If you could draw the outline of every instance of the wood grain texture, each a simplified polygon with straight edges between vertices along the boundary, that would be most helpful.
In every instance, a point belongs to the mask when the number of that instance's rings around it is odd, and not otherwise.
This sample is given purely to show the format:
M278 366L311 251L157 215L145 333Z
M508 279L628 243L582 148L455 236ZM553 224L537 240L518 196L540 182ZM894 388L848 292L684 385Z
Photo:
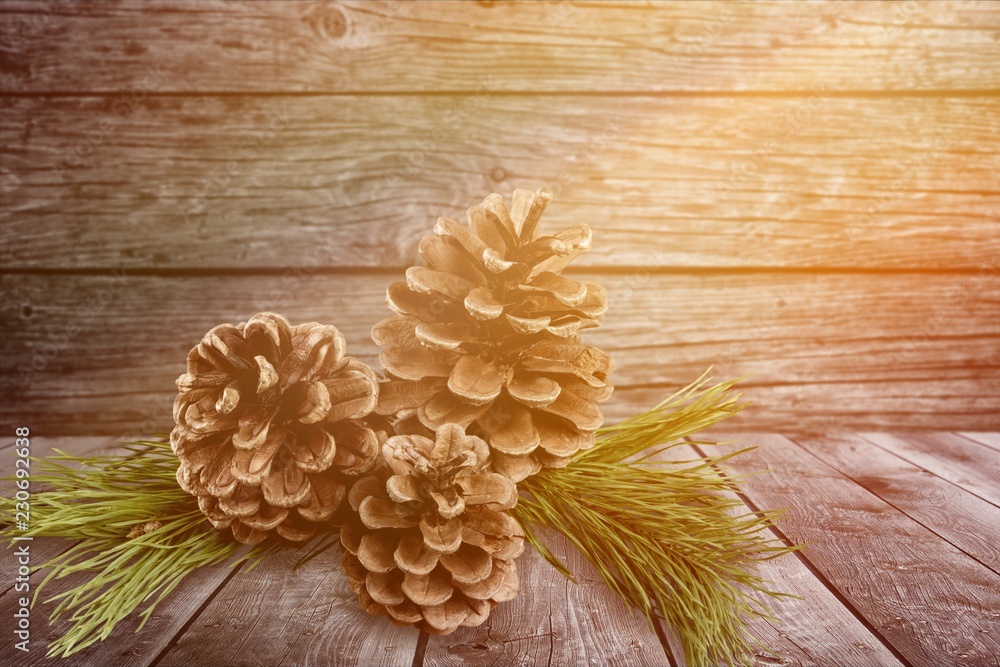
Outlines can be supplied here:
M47 562L65 551L73 545L74 541L57 538L36 538L14 542L8 541L19 532L6 527L0 535L0 568L10 576L0 585L0 596L12 596L11 600L0 600L0 608L14 610L17 598L33 594L35 586L41 583L44 575L37 574L30 576L28 583L32 588L28 591L14 590L17 585L23 583L17 581L20 556L17 550L27 544L29 553L29 567L35 567Z
M31 434L29 447L32 456L40 457L47 456L56 449L73 454L81 454L85 453L102 454L111 453L120 448L120 442L113 437L102 436L75 435L51 437L37 437ZM6 475L12 473L14 456L9 450L0 456L3 465L0 469L0 474ZM0 440L0 450L13 448L16 440L12 437L8 440Z
M629 665L668 666L668 658L658 639L640 615L631 615L624 603L609 590L595 570L565 538L552 531L542 534L546 544L575 574L578 583L571 582L549 565L539 554L529 547L518 561L521 588L517 598L494 609L486 623L476 628L461 628L450 636L429 636L422 664L426 667L476 667L484 665L528 665L547 666L591 664L624 667Z
M125 667L135 667L149 665L181 630L189 619L233 571L227 565L220 565L198 570L185 579L153 613L141 632L135 633L140 621L136 613L120 623L106 640L93 645L76 654L70 659L47 659L45 655L48 645L69 628L69 622L64 618L49 626L49 615L52 605L37 604L32 608L30 620L32 630L30 652L23 653L14 649L15 637L7 632L0 640L0 655L18 657L17 664L26 667L56 667L68 665L113 665ZM88 575L77 574L49 584L44 593L48 596L65 591L82 582ZM9 591L0 598L0 612L6 618L11 618L15 608L15 595Z
M51 538L35 538L12 546L8 539L20 533L6 526L0 536L0 572L13 573L10 579L0 581L0 594L7 594L14 585L13 575L18 569L18 558L15 554L15 548L27 542L29 546L31 565L37 566L49 561L53 557L69 548L74 541ZM56 449L72 454L109 454L119 450L119 443L112 438L102 437L73 436L62 438L33 437L29 435L31 456L39 458L49 456ZM0 476L5 478L14 474L15 467L14 438L7 441L0 441ZM13 480L3 479L0 483L0 494L6 497L12 497L16 490ZM42 577L34 574L29 583L36 585L41 582ZM33 472L38 469L33 465L28 468Z
M302 552L287 551L268 558L255 568L234 578L193 621L187 631L157 664L163 667L193 667L203 665L226 665L232 667L255 665L285 666L311 664L322 665L367 665L385 667L410 667L417 646L418 630L394 626L384 617L373 617L363 611L348 586L340 564L340 552L336 548L327 551L296 571L292 569Z
M991 449L949 433L917 433L900 436L884 433L863 433L863 437L890 452L941 477L996 506L1000 506L1000 455Z
M775 614L778 624L756 617L748 623L753 636L773 651L775 656L758 650L754 656L757 665L764 667L779 665L786 667L816 665L837 665L842 667L901 666L902 664L880 640L868 630L807 567L808 555L808 551L759 563L758 572L775 589L802 599L786 598L776 600L758 595L758 599ZM681 445L668 451L671 459L691 459L705 455L714 455L711 448L695 448L689 445ZM735 512L743 514L753 512L743 504ZM680 660L679 667L688 663Z
M1000 575L1000 549L995 534L1000 522L1000 508L974 495L927 470L879 447L857 435L829 435L824 437L794 438L798 444L866 489L908 516L917 521ZM950 448L941 446L933 451L934 459L948 459ZM903 439L910 443L918 438L917 434L907 434ZM987 450L994 457L1000 458L1000 453Z
M782 436L742 435L741 442L761 445L758 449L730 461L734 471L767 470L772 474L750 476L741 483L741 489L755 505L772 509L789 508L779 527L794 543L809 543L807 558L851 606L911 664L927 666L947 664L992 665L1000 651L1000 577L924 527ZM961 619L961 631L956 631L956 619Z
M997 88L1000 78L994 62L1000 16L989 3L820 2L801 5L778 2L716 3L526 3L488 2L460 6L446 2L257 3L221 1L205 3L171 2L62 3L47 9L27 2L3 3L0 27L7 51L1 80L4 90L35 92L78 90L85 75L88 90L126 91L143 64L156 64L164 74L164 91L321 92L470 90L487 76L503 91L802 91L822 81L833 89L895 91ZM136 11L144 11L144 21L136 21Z
M992 432L961 432L959 435L994 449L1000 451L1000 433Z
M543 221L547 230L587 222L595 231L594 247L577 265L626 267L644 271L673 267L799 267L960 269L996 276L1000 262L1000 98L837 98L824 95L787 99L505 96L483 92L465 96L278 96L145 97L133 105L102 97L17 97L0 99L0 130L3 242L0 253L4 268L285 269L407 266L418 261L417 244L441 215L464 219L464 211L494 190L509 198L514 188L550 187L556 196Z
M881 276L778 274L694 276L652 274L644 277L584 275L606 283L612 304L604 327L588 333L587 340L611 353L619 361L613 377L618 391L604 407L608 419L616 421L653 405L715 364L717 376L754 375L745 384L746 396L756 401L742 422L798 430L830 430L858 425L912 427L949 423L986 429L997 426L995 406L1000 395L1000 321L990 315L1000 301L1000 277L963 292L964 277L952 276L893 275ZM182 372L187 352L214 324L244 320L258 310L275 309L297 322L318 321L335 323L347 337L349 353L377 364L369 327L390 313L383 304L384 287L399 275L327 275L318 273L295 282L267 276L202 276L198 277L5 275L2 279L2 315L7 332L3 340L3 426L29 424L38 435L88 433L147 437L170 430L175 378ZM936 326L932 338L923 332Z
M79 574L48 583L38 603L31 608L31 635L30 652L23 653L14 648L15 638L6 632L0 642L0 656L17 656L17 665L55 667L68 665L104 665L141 666L150 665L159 654L183 628L188 618L193 615L233 571L225 565L199 569L179 585L166 601L160 604L140 633L135 633L140 624L136 614L122 622L105 641L94 645L68 659L46 659L47 646L71 627L65 618L50 624L49 614L55 606L43 601L80 583L87 577ZM111 455L122 452L116 439L97 436L76 436L61 438L36 437L33 433L31 440L32 456L49 456L55 448L71 454ZM58 538L35 538L30 543L31 567L40 566L72 545L74 541ZM0 614L10 619L22 594L7 587L0 596ZM16 573L13 551L5 548L0 551L0 566L3 572ZM0 452L3 463L0 473L8 474L7 464L14 459L11 451ZM44 578L46 571L31 575L32 595Z

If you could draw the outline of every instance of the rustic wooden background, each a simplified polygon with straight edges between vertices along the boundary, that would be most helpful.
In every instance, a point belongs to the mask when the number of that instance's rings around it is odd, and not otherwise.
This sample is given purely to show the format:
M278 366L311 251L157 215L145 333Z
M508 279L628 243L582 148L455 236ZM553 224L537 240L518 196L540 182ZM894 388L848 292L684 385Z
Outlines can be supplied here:
M613 303L604 327L589 338L618 357L617 392L605 411L612 420L646 407L714 364L717 376L751 375L744 388L756 405L731 426L783 432L882 429L998 430L1000 418L1000 5L986 2L657 3L659 2L216 2L5 2L0 5L0 196L2 200L2 433L27 425L35 435L148 435L169 429L173 384L188 350L211 326L272 308L297 321L331 321L344 331L354 354L374 363L369 327L384 315L383 289L417 258L416 245L440 214L455 217L490 192L548 185L557 196L545 219L550 228L585 222L594 228L595 246L575 271L608 285Z

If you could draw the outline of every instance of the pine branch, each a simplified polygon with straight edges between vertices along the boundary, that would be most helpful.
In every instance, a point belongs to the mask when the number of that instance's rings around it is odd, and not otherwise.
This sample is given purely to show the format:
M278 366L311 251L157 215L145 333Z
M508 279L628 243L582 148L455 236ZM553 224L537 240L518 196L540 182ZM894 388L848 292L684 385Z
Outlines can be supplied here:
M651 622L664 621L677 628L689 664L751 663L753 650L768 650L747 633L747 621L752 617L774 618L756 593L775 598L785 595L772 590L755 572L755 563L794 551L766 535L777 513L749 514L733 494L733 478L720 475L717 465L736 454L683 461L664 460L671 448L684 443L684 439L740 411L745 406L732 391L735 381L709 386L705 375L652 410L600 431L596 446L577 455L565 469L548 469L522 482L522 497L513 512L525 528L529 542L564 575L572 574L545 546L536 529L544 526L561 532L591 562L609 587Z
M49 618L53 621L66 615L72 627L49 647L48 656L66 658L109 636L116 625L143 605L139 630L159 605L188 575L200 568L229 561L233 567L250 560L251 566L278 547L271 543L248 549L209 526L194 497L184 492L176 482L177 461L166 439L126 444L127 454L116 456L73 456L57 450L55 456L46 459L32 458L32 482L47 490L32 494L31 529L21 535L70 538L81 541L40 568L51 570L35 592L33 605L50 583L81 571L94 574L78 585L43 601L57 604ZM0 522L13 523L14 499L0 497Z

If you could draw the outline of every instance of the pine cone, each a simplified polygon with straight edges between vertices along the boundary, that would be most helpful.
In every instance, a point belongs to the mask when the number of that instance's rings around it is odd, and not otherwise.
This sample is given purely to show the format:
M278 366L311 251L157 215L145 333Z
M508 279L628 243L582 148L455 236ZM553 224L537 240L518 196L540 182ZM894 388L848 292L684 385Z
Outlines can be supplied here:
M350 479L371 471L379 456L375 433L357 420L371 413L377 401L378 381L373 371L358 360L345 356L345 339L335 327L313 323L291 326L283 316L263 312L238 325L224 324L213 328L188 355L187 373L178 377L171 444L180 461L177 478L184 490L198 497L199 506L218 530L230 528L237 541L254 545L273 533L292 542L302 542L316 533L319 523L329 520L344 498Z
M344 570L364 609L370 613L387 615L398 625L414 625L432 634L446 634L461 626L481 625L496 604L513 598L520 588L515 559L524 549L524 534L518 522L505 511L515 505L518 494L513 480L489 470L489 448L481 438L466 435L461 426L450 424L438 428L434 439L408 435L391 437L383 446L383 456L389 467L358 481L347 495L356 514L344 524L341 534Z
M518 482L544 466L563 467L574 453L593 444L595 431L604 421L597 404L609 398L613 388L606 378L614 366L608 354L581 343L580 330L596 326L607 309L607 292L599 285L561 277L560 271L591 245L591 232L582 224L545 237L538 234L539 219L551 196L545 189L534 192L515 190L512 211L508 212L500 195L493 194L467 211L469 226L440 217L433 236L424 236L419 248L428 266L408 268L405 281L389 286L386 301L395 314L374 327L373 339L384 348L379 358L390 379L381 388L378 412L398 418L397 431L414 432L414 420L431 431L450 421L481 435L492 447L493 468Z

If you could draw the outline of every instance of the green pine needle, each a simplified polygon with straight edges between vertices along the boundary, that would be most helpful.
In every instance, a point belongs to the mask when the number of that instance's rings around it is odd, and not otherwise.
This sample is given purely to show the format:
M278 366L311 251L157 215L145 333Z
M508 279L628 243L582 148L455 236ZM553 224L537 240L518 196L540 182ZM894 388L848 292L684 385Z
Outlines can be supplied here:
M648 412L599 431L598 444L579 455L563 470L547 470L521 483L522 497L514 511L533 546L567 577L573 575L548 549L533 529L544 525L563 533L595 566L609 587L653 622L661 619L678 629L689 664L748 662L754 649L766 649L746 633L746 621L753 616L773 617L754 593L778 597L753 571L756 561L777 557L794 550L764 536L775 514L736 514L743 505L731 495L733 482L720 474L716 466L730 456L691 460L682 468L652 458L745 407L731 391L735 381L708 387L705 376ZM48 459L32 459L33 483L47 490L32 494L31 530L23 535L70 538L80 542L41 567L52 570L35 592L35 601L49 582L80 572L91 573L91 578L45 601L58 603L50 618L69 617L70 629L48 648L50 657L68 657L109 636L114 627L144 604L139 629L185 577L199 568L229 561L233 566L250 561L250 567L281 546L269 541L250 550L210 526L195 502L176 482L177 461L166 439L129 444L122 456L77 457L60 452ZM301 558L299 566L337 543L336 533L324 533ZM13 524L15 499L0 498L0 523Z
M755 562L780 556L794 550L766 535L776 513L750 514L733 494L733 479L722 476L716 465L739 453L684 462L663 460L662 454L688 437L740 411L746 405L731 391L737 380L708 387L707 374L648 412L599 431L596 446L577 455L566 469L547 469L521 483L522 497L513 512L525 528L528 541L558 570L572 579L572 572L550 552L534 529L545 526L561 532L595 567L610 589L654 623L661 619L678 630L688 664L751 664L754 650L768 650L746 632L749 617L774 618L755 593L776 598L786 595L773 591L755 572Z
M126 454L118 456L75 456L56 450L56 455L46 459L32 458L32 483L47 490L31 494L31 529L20 535L70 538L81 541L40 568L51 570L35 591L33 605L49 582L80 572L92 573L85 581L44 601L57 604L50 617L53 621L66 615L72 627L48 648L49 657L68 657L107 637L119 622L145 604L137 631L142 628L157 607L185 577L199 568L231 560L232 567L250 560L252 566L278 546L266 543L250 550L211 527L192 496L182 490L176 480L177 460L166 439L125 444ZM13 524L15 500L0 497L0 523ZM130 537L130 532L145 525L147 533Z

